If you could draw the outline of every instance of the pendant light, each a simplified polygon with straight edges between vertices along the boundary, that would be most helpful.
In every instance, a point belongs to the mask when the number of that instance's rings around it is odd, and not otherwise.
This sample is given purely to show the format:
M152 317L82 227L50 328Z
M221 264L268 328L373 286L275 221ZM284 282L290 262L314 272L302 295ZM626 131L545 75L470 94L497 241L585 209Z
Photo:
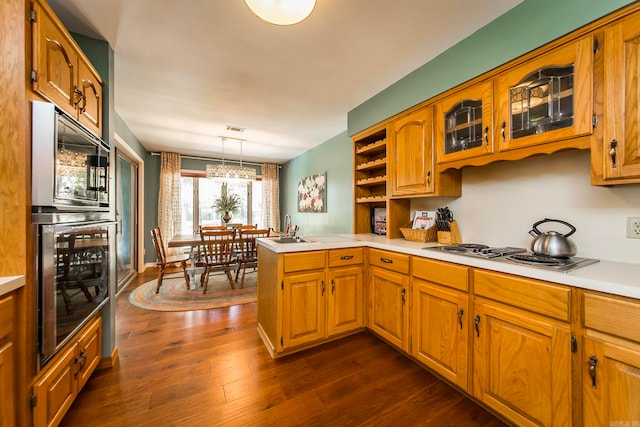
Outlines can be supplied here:
M307 18L315 8L316 0L245 0L246 4L255 15L264 20L270 23L283 26L296 24Z
M240 142L240 159L239 166L226 164L224 156L224 143L228 138L224 137L220 137L222 146L222 162L219 164L206 164L206 177L212 179L217 182L225 183L230 180L234 180L235 182L246 183L256 180L256 169L245 167L242 164L242 152L244 140L233 138L229 138Z

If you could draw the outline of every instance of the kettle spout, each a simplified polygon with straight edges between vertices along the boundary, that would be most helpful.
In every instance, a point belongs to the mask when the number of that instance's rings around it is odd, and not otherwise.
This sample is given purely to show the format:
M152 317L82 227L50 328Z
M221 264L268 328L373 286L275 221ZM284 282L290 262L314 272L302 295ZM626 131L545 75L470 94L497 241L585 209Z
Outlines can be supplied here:
M536 237L540 236L540 232L539 232L536 230L533 229L529 231L529 234L533 237L535 238Z

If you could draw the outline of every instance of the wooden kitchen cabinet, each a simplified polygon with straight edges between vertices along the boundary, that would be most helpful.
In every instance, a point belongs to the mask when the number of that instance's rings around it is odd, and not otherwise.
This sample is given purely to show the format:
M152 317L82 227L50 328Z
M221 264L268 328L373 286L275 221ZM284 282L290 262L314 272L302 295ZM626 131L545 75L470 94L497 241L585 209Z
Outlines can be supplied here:
M591 180L593 185L604 185L632 183L640 183L640 135L638 130L640 126L640 108L638 92L640 88L638 80L640 71L640 13L635 13L605 28L603 34L603 60L595 70L602 70L602 74L597 76L597 81L603 80L602 105L598 106L604 122L602 133L599 137L594 139L591 149Z
M391 196L418 196L422 195L457 196L461 194L460 171L449 171L438 174L435 168L435 154L433 136L433 105L428 105L394 121L391 125L392 130L390 163L388 168L391 172Z
M469 329L471 324L469 320L468 267L421 258L412 257L411 353L416 359L446 379L464 390L468 390L469 352Z
M409 345L409 256L387 251L375 249L369 249L370 278L369 291L370 304L369 313L369 329L377 334L391 344L408 353Z
M372 233L372 209L376 207L386 208L387 196L387 125L382 125L354 136L354 181L355 185L354 192L355 203L354 210L354 233Z
M364 257L362 248L328 250L329 266L328 276L330 288L327 292L327 336L330 337L334 335L362 328L364 326L363 293L364 274L363 263Z
M476 270L474 274L473 329L473 393L475 397L517 425L526 426L566 426L571 424L572 396L570 306L570 289L563 286L480 270Z
M454 93L436 103L435 122L435 141L437 149L437 163L442 163L482 156L493 153L494 149L493 124L493 79L488 79Z
M284 254L283 258L284 268L283 288L282 335L282 350L321 339L326 335L325 314L325 295L326 285L325 281L326 251L316 251Z
M355 248L276 254L259 246L259 285L258 312L259 332L273 357L308 347L332 338L346 334L364 327L363 291L364 273L363 267L364 257L362 248Z
M625 426L640 422L640 347L640 301L593 292L584 292L584 315L585 337L583 345L583 412L585 426L620 425Z
M33 423L34 427L47 426L57 426L62 419L80 391L96 368L101 358L102 342L102 326L101 317L97 316L90 321L78 334L71 343L64 347L59 354L41 373L33 387Z
M594 43L591 35L563 45L541 55L536 56L498 75L495 79L495 102L496 108L494 134L500 152L565 140L571 148L572 139L591 134L593 127L593 59Z
M32 26L33 42L32 81L33 89L65 111L98 136L102 138L102 101L103 81L69 33L45 1L37 0L32 4Z
M16 415L16 373L15 368L16 362L15 357L14 330L15 298L11 295L0 297L0 426L11 426L15 425Z

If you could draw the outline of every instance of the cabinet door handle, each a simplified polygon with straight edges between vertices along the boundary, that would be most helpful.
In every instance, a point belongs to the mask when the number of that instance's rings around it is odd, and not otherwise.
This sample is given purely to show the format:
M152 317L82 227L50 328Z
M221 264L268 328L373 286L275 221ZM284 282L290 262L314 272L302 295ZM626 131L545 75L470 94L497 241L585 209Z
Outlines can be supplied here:
M331 292L333 296L334 293L335 287L335 282L333 278L331 282L332 284Z
M381 257L380 260L380 261L384 263L391 264L393 263L393 260L386 258Z
M431 186L431 171L430 169L427 173L426 177L427 185Z
M76 97L74 104L75 107L80 109L80 112L83 113L86 107L86 95L76 86L74 86L74 94ZM80 102L84 102L83 103L82 107L79 107Z
M476 328L477 337L480 337L479 322L480 324L481 317L479 314L475 316L475 330Z
M609 147L609 151L608 153L611 159L612 164L612 168L616 168L617 166L617 146L618 142L615 139L610 142Z
M325 282L326 281L322 280L321 288L322 287L321 295L324 296L325 290Z
M462 308L460 308L458 312L458 319L461 331L463 328L463 323L462 318L464 313L464 309Z
M403 305L405 302L406 289L404 287L401 292L401 294Z
M353 255L344 255L339 259L344 260L349 260L353 259Z
M484 132L484 136L485 142L488 147L489 144L489 140L488 136L489 128L490 127L486 126Z
M589 359L589 369L590 375L592 382L592 388L597 388L596 379L596 368L598 361L596 356L595 355L591 355Z
M506 143L506 121L503 121L501 127L501 135L504 143L505 141Z

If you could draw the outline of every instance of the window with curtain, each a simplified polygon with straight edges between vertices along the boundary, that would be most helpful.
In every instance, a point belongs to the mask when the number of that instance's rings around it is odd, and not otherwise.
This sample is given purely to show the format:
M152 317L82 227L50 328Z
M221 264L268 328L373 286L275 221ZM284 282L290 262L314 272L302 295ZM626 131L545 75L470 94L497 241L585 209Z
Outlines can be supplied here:
M200 225L221 225L225 223L220 216L212 207L215 199L220 196L225 189L221 183L199 176L181 176L181 227L183 231L189 230L198 231ZM230 223L257 224L261 228L262 208L262 181L251 181L248 185L228 180L226 190L228 194L237 194L242 201L240 211L234 215Z

